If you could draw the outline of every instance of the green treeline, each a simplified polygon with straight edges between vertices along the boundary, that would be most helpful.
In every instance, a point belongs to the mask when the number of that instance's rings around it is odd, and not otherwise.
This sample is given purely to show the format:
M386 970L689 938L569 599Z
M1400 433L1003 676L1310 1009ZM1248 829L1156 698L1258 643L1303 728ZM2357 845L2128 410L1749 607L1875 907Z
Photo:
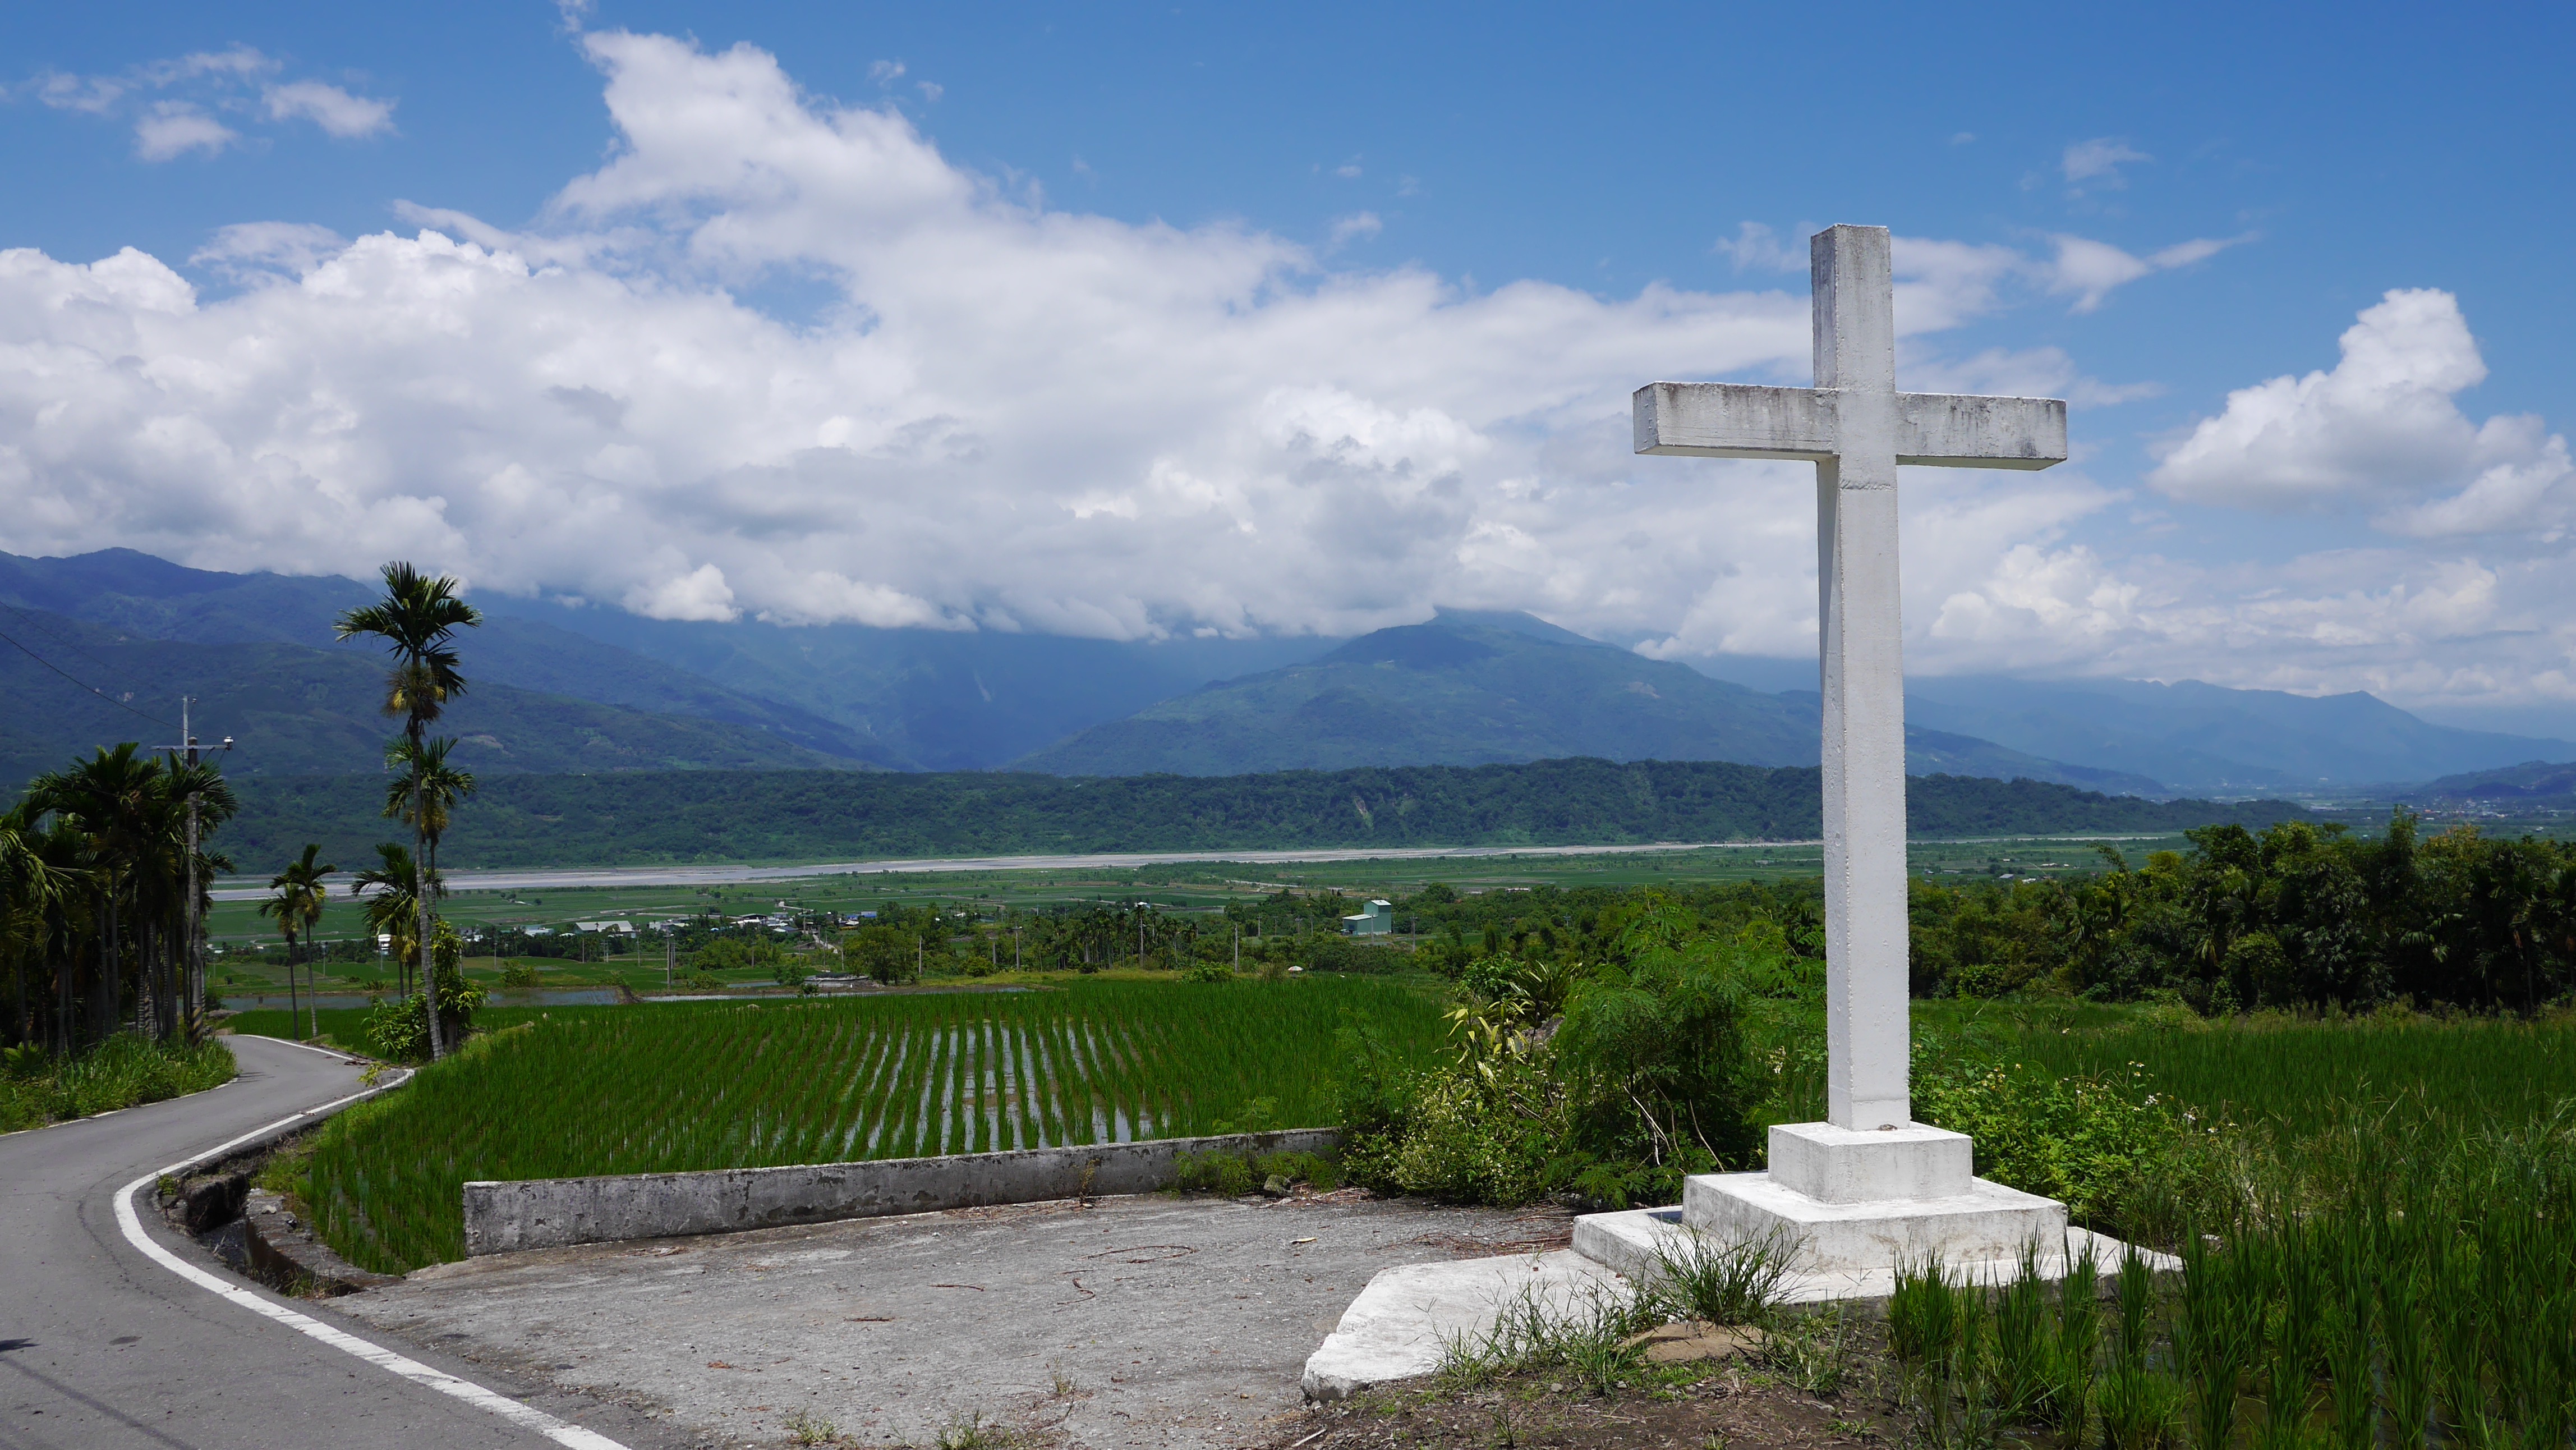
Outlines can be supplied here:
M1511 765L1294 771L1239 776L1074 778L1004 773L694 772L492 776L442 839L441 861L447 868L595 865L1116 851L1810 839L1820 832L1820 772L1716 762L1636 762L1572 759ZM1913 833L1928 837L2104 831L2168 831L2226 820L2259 826L2303 815L2288 803L2150 802L2032 781L1936 776L1909 779L1908 803ZM372 776L236 780L244 809L225 831L228 850L249 866L287 858L309 840L341 858L360 856L381 834L382 781Z
M2526 1013L2576 993L2576 843L2487 837L2465 824L2428 838L2402 809L2377 838L2356 837L2340 825L2290 821L2255 832L2231 823L2189 830L2192 848L2131 863L2106 846L2103 872L2076 880L1912 884L1911 977L1916 996L1993 997L2026 992L2113 1001L2170 1000L2211 1016L2264 1007L2368 1010L2395 1002ZM1424 965L1456 977L1489 956L1540 962L1610 960L1639 920L1669 920L1659 931L1773 943L1795 961L1823 956L1820 883L1812 880L1643 889L1541 887L1463 896L1440 884L1395 902L1398 926L1420 932ZM1322 914L1334 903L1280 900L1244 912Z

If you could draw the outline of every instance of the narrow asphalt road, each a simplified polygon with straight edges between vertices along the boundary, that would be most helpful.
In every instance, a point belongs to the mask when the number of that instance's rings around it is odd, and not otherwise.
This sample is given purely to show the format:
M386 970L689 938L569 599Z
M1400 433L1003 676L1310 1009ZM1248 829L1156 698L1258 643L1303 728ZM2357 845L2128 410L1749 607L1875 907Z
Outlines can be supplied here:
M0 1448L20 1450L123 1450L127 1447L547 1447L552 1441L478 1406L404 1378L208 1291L149 1258L123 1236L114 1206L116 1191L139 1177L301 1111L359 1091L358 1069L325 1055L262 1038L235 1038L240 1077L216 1090L73 1123L0 1137ZM670 1430L618 1405L554 1394L397 1339L310 1302L293 1301L296 1311L511 1397L528 1402L638 1449L674 1444ZM217 1260L153 1215L146 1193L142 1230L187 1263L220 1271Z

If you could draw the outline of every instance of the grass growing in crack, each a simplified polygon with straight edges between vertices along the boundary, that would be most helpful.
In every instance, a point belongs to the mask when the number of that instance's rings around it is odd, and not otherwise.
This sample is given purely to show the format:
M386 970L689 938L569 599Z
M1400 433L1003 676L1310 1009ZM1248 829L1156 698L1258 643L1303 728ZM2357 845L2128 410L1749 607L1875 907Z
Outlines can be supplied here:
M1438 1373L1444 1390L1477 1387L1509 1374L1545 1369L1556 1370L1590 1394L1606 1394L1637 1379L1645 1364L1641 1350L1623 1342L1636 1333L1664 1322L1660 1306L1650 1295L1596 1285L1556 1294L1528 1286L1504 1301L1493 1323L1481 1333L1462 1332L1445 1339Z
M1780 1302L1781 1287L1800 1245L1785 1234L1766 1234L1730 1244L1687 1229L1664 1238L1656 1247L1651 1308L1669 1310L1670 1317L1696 1319L1719 1325L1754 1325L1767 1323Z
M937 1450L1014 1450L1023 1438L1018 1432L998 1423L987 1423L979 1410L963 1416L954 1416L936 1433Z
M789 1416L784 1425L791 1443L801 1446L825 1446L839 1443L842 1437L834 1423L801 1411Z

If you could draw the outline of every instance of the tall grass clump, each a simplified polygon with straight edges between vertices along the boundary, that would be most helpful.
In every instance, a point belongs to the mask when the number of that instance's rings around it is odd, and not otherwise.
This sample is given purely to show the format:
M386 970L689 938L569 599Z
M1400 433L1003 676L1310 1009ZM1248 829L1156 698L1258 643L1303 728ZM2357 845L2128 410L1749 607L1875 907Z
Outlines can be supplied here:
M0 1062L0 1132L14 1131L180 1096L218 1086L236 1076L237 1065L228 1047L220 1041L160 1041L120 1032L71 1059L56 1058L31 1045L10 1050Z
M2468 1120L2416 1098L2345 1105L2335 1127L2308 1135L2249 1128L2232 1161L2232 1192L2195 1203L2196 1220L2179 1241L2181 1271L2162 1284L2135 1250L2116 1269L2111 1322L2102 1324L2091 1265L2049 1287L2032 1259L2001 1286L1971 1285L1934 1263L1903 1268L1888 1313L1889 1343L1928 1441L1937 1447L1990 1445L2026 1426L2056 1431L2061 1443L2141 1450L2189 1444L2197 1450L2564 1449L2576 1427L2576 1101L2519 1124Z
M316 1134L305 1197L319 1233L355 1264L389 1273L462 1257L461 1186L464 1182L754 1167L1190 1136L1227 1130L1256 1102L1281 1127L1332 1123L1335 1032L1356 1020L1407 1054L1428 1055L1440 1036L1437 1004L1397 984L1361 978L1332 978L1184 992L1160 983L1087 980L1065 991L551 1009L475 1040L458 1059L426 1068L403 1091L361 1106Z

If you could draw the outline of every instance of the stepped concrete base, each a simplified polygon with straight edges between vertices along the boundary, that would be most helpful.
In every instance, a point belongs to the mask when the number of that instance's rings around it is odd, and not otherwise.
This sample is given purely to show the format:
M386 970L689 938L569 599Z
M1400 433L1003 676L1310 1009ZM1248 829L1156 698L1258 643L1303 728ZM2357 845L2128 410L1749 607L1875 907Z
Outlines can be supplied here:
M1917 1262L1936 1255L1946 1263L2015 1257L2029 1244L2050 1245L2064 1238L2068 1225L2064 1204L1982 1180L1969 1180L1967 1191L1954 1196L1831 1203L1794 1190L1767 1173L1693 1176L1685 1182L1683 1222L1710 1237L1729 1244L1769 1238L1793 1250L1797 1268L1821 1271L1874 1269L1899 1260Z
M1680 1252L1693 1231L1684 1224L1681 1207L1588 1215L1577 1220L1573 1249L1640 1284L1659 1278L1658 1251ZM1780 1282L1780 1301L1792 1305L1887 1298L1894 1292L1896 1262L1892 1258L1876 1265L1842 1268L1794 1267ZM2034 1262L2043 1279L2062 1279L2071 1263L2089 1255L2105 1278L2115 1271L2130 1247L2111 1237L2080 1228L2068 1228L2061 1240L2040 1243ZM2021 1262L2019 1249L2008 1255L1964 1260L1944 1259L1945 1272L1972 1283L1999 1284L2018 1274ZM2165 1254L2142 1251L2157 1272L2178 1271L2179 1261Z
M1775 1125L1768 1134L1770 1177L1783 1187L1830 1204L1915 1199L1946 1199L1968 1194L1974 1185L1972 1140L1965 1135L1916 1123L1869 1131L1840 1128L1828 1123Z

